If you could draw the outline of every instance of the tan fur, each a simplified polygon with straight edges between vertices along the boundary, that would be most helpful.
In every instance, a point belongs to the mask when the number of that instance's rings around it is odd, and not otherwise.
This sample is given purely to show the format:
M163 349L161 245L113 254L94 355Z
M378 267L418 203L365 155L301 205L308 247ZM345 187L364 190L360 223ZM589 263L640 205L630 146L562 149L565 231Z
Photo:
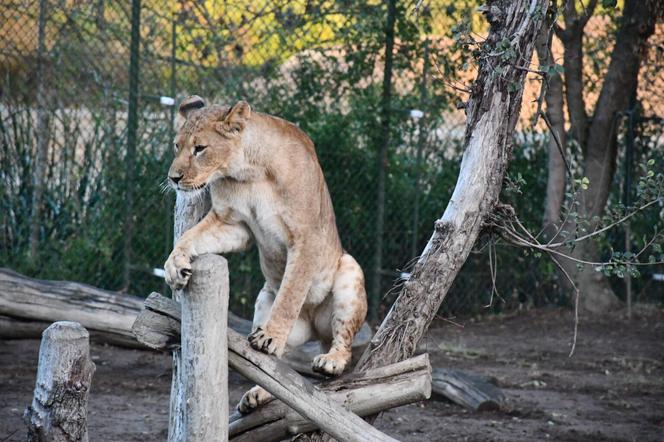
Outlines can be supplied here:
M252 112L248 104L242 101L231 107L205 106L201 98L193 96L181 103L181 114L187 119L176 137L176 156L169 171L169 177L179 191L194 194L207 186L211 194L212 209L204 219L180 238L165 265L166 280L174 288L184 288L191 272L191 260L204 253L226 253L244 250L254 241L258 246L261 268L266 280L256 302L253 327L249 340L253 348L281 357L287 346L296 347L310 340L319 339L329 351L314 358L312 369L330 375L340 374L350 360L352 340L364 321L367 307L363 273L356 261L341 248L331 199L311 140L295 125L273 116ZM270 399L269 393L261 389L251 389L238 406L244 413Z

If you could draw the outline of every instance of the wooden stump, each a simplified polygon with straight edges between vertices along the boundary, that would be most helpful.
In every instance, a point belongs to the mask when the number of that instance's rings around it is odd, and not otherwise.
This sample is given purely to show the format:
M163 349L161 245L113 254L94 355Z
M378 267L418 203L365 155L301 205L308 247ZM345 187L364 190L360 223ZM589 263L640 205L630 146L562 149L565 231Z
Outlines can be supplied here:
M44 331L40 348L37 378L32 405L26 409L24 416L28 429L28 441L70 442L77 441L88 442L87 423L87 408L90 385L95 368L89 353L89 333L79 323L63 321L54 323Z

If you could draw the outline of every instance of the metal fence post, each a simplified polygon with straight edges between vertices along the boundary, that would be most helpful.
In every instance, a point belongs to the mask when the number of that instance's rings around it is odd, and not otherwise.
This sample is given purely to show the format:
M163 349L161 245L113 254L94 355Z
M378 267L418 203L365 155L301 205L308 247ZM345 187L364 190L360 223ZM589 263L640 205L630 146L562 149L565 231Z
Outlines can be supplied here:
M385 61L383 75L381 130L377 138L378 142L378 170L376 224L375 240L374 265L369 303L369 314L371 319L377 319L381 290L383 244L385 216L385 192L388 163L388 149L390 141L391 95L393 63L393 54L396 11L396 0L389 0L387 22L385 32Z
M427 80L429 65L429 38L424 41L423 67L422 78L420 93L420 104L423 115L420 119L419 123L418 144L417 144L414 186L415 193L414 198L414 202L411 253L411 257L417 256L418 252L418 232L420 205L420 194L421 166L424 148L427 140L426 131L427 105L428 99Z
M634 129L636 108L636 90L631 94L628 115L628 122L626 137L626 141L624 173L624 188L623 203L626 208L630 206L631 202L632 172L632 167L635 133ZM632 316L632 282L630 273L626 271L625 278L626 297L627 309L627 315L630 320ZM624 225L625 233L624 246L625 244L625 252L631 252L631 231L630 220L627 220Z
M37 120L36 133L37 145L35 162L30 226L29 247L29 259L35 261L39 242L39 234L45 182L48 165L49 121L45 85L45 62L44 58L46 50L45 41L47 14L47 0L39 0L38 34L37 75L37 91L36 95L37 105Z
M134 225L133 214L133 188L136 171L136 150L138 119L138 103L140 76L140 26L141 0L132 0L131 27L129 78L129 90L127 132L127 145L125 158L126 172L125 206L124 259L124 269L123 286L124 290L129 290L130 280L130 271L132 255L132 245Z

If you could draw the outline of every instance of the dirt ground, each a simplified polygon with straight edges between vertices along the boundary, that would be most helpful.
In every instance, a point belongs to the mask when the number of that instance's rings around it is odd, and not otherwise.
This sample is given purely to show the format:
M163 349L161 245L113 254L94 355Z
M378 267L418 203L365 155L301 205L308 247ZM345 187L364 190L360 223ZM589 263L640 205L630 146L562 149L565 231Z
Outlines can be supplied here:
M395 409L383 414L376 423L378 428L403 441L525 441L544 440L571 441L664 441L664 310L642 309L630 322L619 316L580 320L577 353L571 358L567 357L573 329L573 318L570 312L559 310L541 310L505 317L493 317L464 322L463 328L444 321L435 322L420 350L429 352L434 366L459 368L489 376L503 389L508 399L507 409L497 412L470 412L440 400L431 400ZM171 370L169 356L146 351L128 350L102 345L93 345L92 354L97 367L93 382L89 412L90 441L164 441L167 435L168 399ZM37 340L0 341L0 442L25 440L25 430L21 416L32 395L39 345ZM231 372L231 402L235 403L249 384L236 374Z

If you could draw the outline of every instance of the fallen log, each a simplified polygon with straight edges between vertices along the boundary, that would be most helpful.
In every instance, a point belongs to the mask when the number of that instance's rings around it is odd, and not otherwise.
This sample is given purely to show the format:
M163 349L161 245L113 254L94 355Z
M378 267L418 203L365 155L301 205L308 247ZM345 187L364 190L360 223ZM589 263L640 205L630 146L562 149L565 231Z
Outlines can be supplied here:
M27 277L7 269L0 269L0 314L10 317L48 322L61 321L76 321L87 329L101 331L132 339L131 326L142 305L142 298L102 290L86 284L73 282L40 280Z
M39 353L39 362L33 400L31 405L25 411L24 418L28 428L27 441L80 442L88 442L87 421L87 408L90 385L96 367L89 357L89 334L79 323L64 321L53 323L44 331Z
M132 324L143 307L144 298L107 291L85 284L66 281L53 281L30 278L5 268L0 268L0 339L13 339L39 338L44 330L53 322L63 320L74 321L83 325L90 333L92 340L133 348L145 348L136 341L131 331ZM293 368L306 374L312 374L310 364L314 356L320 353L319 343L312 342L293 353L286 359ZM251 332L252 322L228 312L228 324L230 328L246 336ZM371 338L371 328L365 323L353 342L354 353L360 354Z
M429 358L424 355L394 366L377 368L369 374L357 374L326 383L322 389L330 393L330 397L280 361L251 349L245 338L230 329L228 334L229 366L241 374L265 388L288 405L276 401L244 417L235 416L230 432L241 440L278 440L271 437L294 435L306 429L320 428L340 440L392 440L370 426L360 424L362 420L336 403L342 403L352 411L356 410L361 414L368 414L387 408L428 398L431 390ZM137 339L150 348L168 350L176 347L179 334L180 304L153 292L146 300L144 311L137 318L134 328Z
M443 369L439 368L433 370L432 376L433 380L433 392L446 398L457 404L474 411L493 411L498 410L505 404L505 396L499 388L493 385L483 377L477 374L464 372L452 369Z

